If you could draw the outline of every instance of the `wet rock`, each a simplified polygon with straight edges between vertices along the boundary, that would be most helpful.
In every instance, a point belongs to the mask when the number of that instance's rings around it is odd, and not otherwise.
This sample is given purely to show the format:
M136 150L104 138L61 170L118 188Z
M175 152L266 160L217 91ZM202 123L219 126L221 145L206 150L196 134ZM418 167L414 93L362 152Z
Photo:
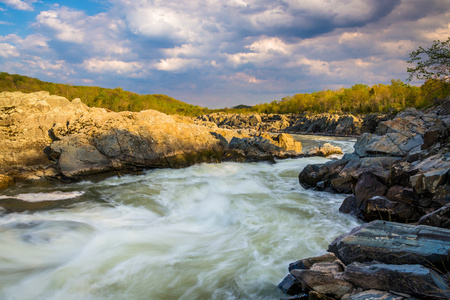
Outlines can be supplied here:
M355 262L347 266L344 274L344 278L351 283L364 289L369 289L386 290L409 294L420 297L430 297L436 299L448 299L450 296L450 289L444 278L437 272L420 265L404 265L384 264L376 262L369 262L361 263Z
M328 253L321 256L307 258L294 262L289 265L289 271L291 271L295 269L310 269L314 264L321 263L337 263L342 264L338 258L333 254L335 253Z
M21 194L13 196L1 195L0 198L0 206L8 213L14 213L19 212L45 210L57 208L61 207L65 207L72 204L80 201L81 197L84 193L82 192L53 192L51 193L35 193Z
M343 280L343 272L345 267L339 259L332 253L320 256L304 259L291 264L289 268L291 274L300 282L305 285L308 289L324 295L341 298L345 294L349 293L353 290L353 286L347 282Z
M312 188L316 187L318 182L325 181L331 182L341 171L350 160L341 160L331 161L324 164L311 164L306 166L299 175L299 183L305 188Z
M334 297L340 298L344 295L350 293L354 288L352 284L344 280L343 277L342 269L340 269L338 264L328 263L317 263L310 270L300 269L295 269L291 271L291 274L310 289L324 295Z
M278 286L279 289L284 293L290 295L294 295L299 294L303 292L303 286L293 275L289 274L283 280Z
M354 229L350 233L340 236L329 245L329 251L334 253L337 257L347 265L353 262L362 262L376 260L383 263L400 264L421 264L425 266L431 265L435 268L444 268L450 266L449 256L450 242L450 230L442 228L419 225L410 225L378 220L363 225Z

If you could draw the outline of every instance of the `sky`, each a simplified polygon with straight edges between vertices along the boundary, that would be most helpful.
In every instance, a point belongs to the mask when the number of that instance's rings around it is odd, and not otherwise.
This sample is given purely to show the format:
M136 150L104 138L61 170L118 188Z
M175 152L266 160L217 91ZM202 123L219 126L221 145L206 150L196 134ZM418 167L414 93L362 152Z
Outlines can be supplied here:
M48 1L31 0L0 0L0 71L34 77L46 81L76 85L90 85L111 88L120 87L126 90L142 94L165 94L188 103L211 108L231 107L240 104L252 105L269 102L299 93L306 93L328 89L334 90L360 83L370 85L381 83L389 84L392 79L406 80L409 54L420 46L427 47L435 40L445 41L450 35L450 1L446 0L202 0L55 0Z

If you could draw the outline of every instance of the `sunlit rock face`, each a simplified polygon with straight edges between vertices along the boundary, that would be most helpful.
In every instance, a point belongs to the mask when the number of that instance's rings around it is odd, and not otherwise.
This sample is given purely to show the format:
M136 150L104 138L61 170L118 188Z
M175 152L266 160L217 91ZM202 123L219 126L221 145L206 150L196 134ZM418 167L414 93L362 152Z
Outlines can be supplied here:
M259 137L251 151L230 146L231 140L243 141L251 136L248 133L195 124L177 116L171 116L152 110L137 112L113 112L105 109L87 107L78 99L71 101L59 96L51 96L46 92L27 94L19 92L10 93L5 92L0 94L0 135L3 142L0 146L0 171L10 176L3 176L0 181L0 187L7 187L16 179L38 180L43 179L80 179L85 176L112 171L116 173L140 171L144 169L165 167L180 168L204 162L273 160L274 157L284 158L298 156L301 151L301 144L293 140L291 136L285 134L277 139Z
M2 92L0 95L0 141L0 169L16 166L31 166L41 164L47 164L48 160L43 150L51 141L48 131L55 123L66 123L79 117L89 111L89 108L78 99L76 99L71 102L64 97L52 96L47 92L40 92L28 94L20 92Z

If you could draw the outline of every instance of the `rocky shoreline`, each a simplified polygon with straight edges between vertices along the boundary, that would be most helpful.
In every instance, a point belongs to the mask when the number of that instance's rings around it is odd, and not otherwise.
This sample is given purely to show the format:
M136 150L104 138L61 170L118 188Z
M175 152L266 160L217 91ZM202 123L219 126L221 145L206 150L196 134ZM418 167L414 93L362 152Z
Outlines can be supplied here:
M363 133L373 133L380 122L390 119L393 116L389 114L369 114L362 116L357 116L346 114L333 114L325 113L314 115L310 115L305 113L300 115L262 114L253 113L249 114L238 114L214 113L197 117L194 121L198 124L215 124L219 128L236 130L239 129L256 132L272 132L277 133L282 132L296 134L333 136L350 136L357 137Z
M276 158L283 158L340 153L340 149L326 145L321 148L302 153L302 145L286 133L271 134L242 129L238 130L220 128L213 124L200 124L189 118L177 116L171 116L152 110L137 112L113 112L105 109L87 107L78 99L70 101L63 97L52 96L45 92L27 94L19 92L2 92L0 96L0 137L3 142L0 146L0 188L5 188L17 182L28 181L75 181L98 174L119 174L134 173L153 168L177 168L186 167L197 163L231 161L272 161Z
M299 175L299 182L303 187L337 193L353 194L345 199L340 208L340 212L351 214L367 223L338 238L328 246L329 255L304 259L291 264L289 268L290 273L278 286L283 292L294 296L287 299L450 299L450 294L450 107L450 98L436 102L437 106L424 111L409 109L390 120L379 123L374 133L366 133L357 138L354 154L346 154L342 159L320 164L306 166Z

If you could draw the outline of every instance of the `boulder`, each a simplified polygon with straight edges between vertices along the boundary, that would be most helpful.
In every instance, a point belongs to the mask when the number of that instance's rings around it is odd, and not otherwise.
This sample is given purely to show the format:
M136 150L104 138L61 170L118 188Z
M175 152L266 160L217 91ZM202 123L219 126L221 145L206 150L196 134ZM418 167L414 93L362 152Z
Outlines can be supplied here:
M303 285L292 275L288 274L278 286L279 289L284 293L290 295L296 295L301 293L304 289Z
M375 260L383 263L398 264L420 264L434 268L444 269L450 267L449 255L450 251L450 230L442 228L419 225L411 225L377 220L353 229L350 233L342 235L333 241L329 246L328 251L332 252L342 261L347 265L353 262L363 262Z
M306 157L314 156L318 156L327 157L333 154L343 154L342 150L340 147L331 145L330 143L324 143L323 145L309 149L304 155Z
M426 268L421 265L405 265L385 264L377 262L368 262L362 263L354 262L348 265L344 273L344 279L349 282L364 289L368 289L385 290L408 294L420 297L438 299L450 299L450 290L446 279L437 272L431 269Z
M281 133L273 139L276 145L282 148L287 151L294 151L300 153L302 152L302 146L301 142L295 141L294 138L290 135L285 133Z
M343 270L339 270L338 266L334 264L329 265L325 266L319 263L316 270L314 267L308 270L302 269L295 269L291 271L291 274L301 282L306 285L309 289L321 294L339 299L344 295L352 292L355 286L343 279Z
M331 185L331 181L336 177L347 164L350 160L341 159L343 160L338 160L330 161L324 164L309 164L300 172L299 177L299 183L305 188L315 188L319 182L325 181L328 182L327 186Z
M70 101L65 98L57 96L52 96L47 92L40 92L27 94L20 92L2 92L0 95L0 141L0 172L4 173L13 169L19 169L24 167L49 164L46 154L42 150L52 142L48 134L49 129L56 123L65 123L75 119L88 112L89 108L78 99Z
M356 198L357 203L364 203L369 199L375 196L383 196L386 191L386 187L375 175L370 172L363 172L359 177L354 189L354 193Z
M290 264L289 267L289 271L291 271L295 269L309 269L315 264L320 263L324 263L328 262L329 263L333 263L337 262L341 264L343 263L339 261L339 259L333 254L335 253L328 253L321 256L307 258L299 260Z

